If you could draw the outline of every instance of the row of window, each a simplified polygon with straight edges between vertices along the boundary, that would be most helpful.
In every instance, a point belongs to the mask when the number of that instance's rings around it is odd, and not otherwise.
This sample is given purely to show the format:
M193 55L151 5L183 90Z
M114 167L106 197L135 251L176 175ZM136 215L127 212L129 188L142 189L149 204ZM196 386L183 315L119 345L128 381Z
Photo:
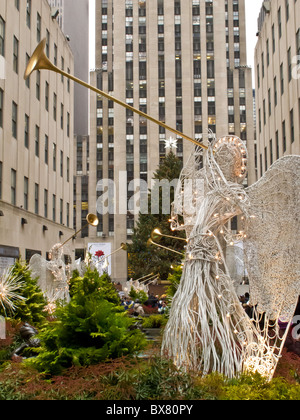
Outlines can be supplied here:
M264 169L263 166L263 154L260 154L260 174L262 175L264 171L267 171L268 167L268 153L269 155L269 163L271 166L274 161L273 142L270 138L269 145L269 151L267 145L264 149ZM294 114L294 110L291 108L289 118L289 131L290 141L292 145L295 140ZM287 132L286 121L284 120L281 125L282 147L282 155L287 151ZM275 160L278 160L280 156L280 151L279 132L280 131L276 130L275 135ZM300 99L299 101L299 107L300 105Z
M48 190L44 189L43 196L43 217L47 218L51 217L54 222L58 221L57 220L57 198L55 194L52 195L52 213L50 217L49 210L49 195ZM11 168L11 205L17 205L17 171ZM29 179L26 177L24 177L23 190L23 205L21 206L23 209L28 211L29 207ZM34 210L35 214L39 215L40 197L40 188L39 184L35 183L34 186ZM62 224L64 223L64 204L63 199L59 199L59 223ZM3 164L4 163L0 162L0 199L2 199L3 168ZM69 228L70 225L70 204L66 202L66 223Z
M18 105L12 100L12 134L13 138L17 139L18 127ZM29 128L30 126L30 117L25 113L24 124L24 146L29 150L30 136ZM37 125L35 125L34 141L34 145L35 155L40 158L40 127ZM44 156L45 164L48 164L49 158L49 140L48 135L45 135L44 146ZM4 92L0 88L0 127L3 128L3 102ZM56 145L57 144L53 143L53 170L56 171ZM63 177L63 151L60 152L61 159L60 168L60 173ZM70 179L69 169L70 165L70 160L67 156L67 183ZM69 126L69 118L68 120L68 128ZM69 132L69 128L67 131Z

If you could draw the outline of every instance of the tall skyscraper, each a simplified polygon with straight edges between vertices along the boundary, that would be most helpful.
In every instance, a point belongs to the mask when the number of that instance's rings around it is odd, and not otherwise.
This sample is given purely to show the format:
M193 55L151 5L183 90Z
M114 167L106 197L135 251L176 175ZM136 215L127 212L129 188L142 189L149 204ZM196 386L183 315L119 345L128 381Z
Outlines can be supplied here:
M24 259L29 259L33 253L41 253L44 257L53 245L64 240L72 235L73 173L73 106L74 96L72 84L53 72L36 71L25 82L23 76L30 56L42 38L46 38L46 53L51 62L60 67L63 63L66 71L73 72L73 55L67 42L57 23L52 19L50 7L46 0L34 1L15 1L5 0L0 2L0 56L5 68L0 81L0 264L4 266L20 255Z
M89 79L89 0L47 0L52 8L52 12L54 15L57 9L58 13L56 18L71 47L74 57L74 75L78 78L87 82ZM80 136L86 136L89 132L89 91L76 83L74 86L74 134Z
M256 105L257 115L256 119L257 129L257 175L259 179L273 162L285 155L294 154L300 154L300 23L300 8L299 1L289 0L264 1L258 21L258 39L255 52L256 86Z
M247 142L251 159L253 155L254 134L251 71L246 61L245 7L244 0L223 0L215 1L193 0L96 0L96 69L91 78L99 88L193 138L201 140L211 129L218 137L230 134L237 135ZM102 191L97 191L97 182L103 178L115 182L115 198L112 202L119 205L112 213L101 216L95 241L111 244L112 250L117 249L121 242L130 241L137 215L130 213L131 200L136 190L128 190L126 195L121 194L121 188L125 188L134 180L142 180L150 183L153 174L166 154L165 141L175 135L130 111L100 97L91 100L91 133L88 147L89 158L88 205L90 210L95 209ZM119 252L112 261L112 277L118 281L127 277L126 254ZM193 144L177 136L177 155L184 163L194 149ZM126 208L120 215L120 206Z

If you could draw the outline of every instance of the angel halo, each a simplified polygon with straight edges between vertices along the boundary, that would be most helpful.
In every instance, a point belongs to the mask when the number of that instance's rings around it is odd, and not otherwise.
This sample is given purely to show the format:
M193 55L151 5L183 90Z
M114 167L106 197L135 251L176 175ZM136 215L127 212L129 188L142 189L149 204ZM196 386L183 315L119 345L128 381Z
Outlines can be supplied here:
M294 223L300 218L300 156L285 157L277 161L258 182L247 188L243 184L247 170L247 150L245 144L236 136L226 136L210 143L207 151L196 150L182 170L180 183L173 206L171 229L185 230L189 239L181 281L172 303L169 321L164 332L162 352L172 358L176 366L203 371L204 375L211 371L217 371L229 377L235 376L244 371L257 371L268 378L272 378L284 344L298 299L300 282L297 275L300 265L300 251L297 239L299 235L299 223ZM251 314L246 314L240 303L228 268L224 250L227 244L231 246L238 240L244 240L245 262L249 278L252 309ZM193 215L182 212L184 223L179 223L178 212L183 209L179 204L182 194L183 180L190 177L201 181L202 193L195 190L189 200L199 203ZM243 225L236 234L231 231L230 220L238 215ZM279 320L283 315L288 317L288 326L284 332L280 331ZM280 240L280 230L285 227L288 233Z

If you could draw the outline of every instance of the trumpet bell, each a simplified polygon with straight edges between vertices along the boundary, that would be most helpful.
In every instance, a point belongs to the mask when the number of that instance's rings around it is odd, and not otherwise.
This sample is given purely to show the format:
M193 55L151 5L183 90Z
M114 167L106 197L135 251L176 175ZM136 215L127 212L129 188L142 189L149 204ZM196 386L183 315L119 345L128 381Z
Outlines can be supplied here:
M86 218L87 221L89 225L96 227L99 223L99 220L96 215L92 214L88 214Z
M50 62L45 53L46 39L44 38L37 46L28 63L24 73L24 78L25 80L30 76L33 71L43 69L57 71L56 67Z
M126 243L121 243L121 249L125 251L127 251L127 247L128 248Z
M150 238L152 237L150 237L147 242L147 247L148 247L154 244L153 240Z
M151 233L151 235L150 235L152 240L154 241L158 241L159 242L163 235L160 229L158 228L154 229Z

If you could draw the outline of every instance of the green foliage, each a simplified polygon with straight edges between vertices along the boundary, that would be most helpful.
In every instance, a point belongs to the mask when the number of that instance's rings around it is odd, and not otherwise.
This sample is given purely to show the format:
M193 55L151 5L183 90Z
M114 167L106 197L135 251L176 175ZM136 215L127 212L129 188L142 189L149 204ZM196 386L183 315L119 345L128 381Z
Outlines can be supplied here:
M175 293L176 293L181 279L182 273L182 268L180 264L179 266L177 266L173 267L172 271L173 272L169 274L168 279L168 280L171 284L168 286L167 291L167 296L171 298L174 297Z
M164 315L158 314L156 315L151 315L148 317L143 318L143 324L142 322L143 328L159 328L165 326L168 320L167 319Z
M224 394L223 399L230 400L300 400L300 386L288 384L283 378L275 378L269 382L258 374L253 375L243 375L239 378L230 380L224 385Z
M120 305L120 299L118 294L115 288L112 283L110 276L106 273L101 276L96 269L94 271L89 267L83 277L80 277L78 271L74 271L71 279L70 280L70 296L84 296L87 294L89 295L95 293L99 294L104 299L116 305Z
M149 192L148 199L148 214L144 214L140 213L138 221L132 237L132 243L128 245L128 262L134 279L140 278L147 274L154 273L159 273L162 279L167 279L171 265L180 263L180 255L174 253L155 246L147 246L147 242L153 229L159 227L163 234L171 235L169 219L171 214L163 214L162 209L162 191L159 191L159 201L158 206L159 210L159 214L151 214L151 202L156 200ZM153 177L156 182L153 189L157 188L159 181L164 179L170 181L179 179L182 166L181 160L171 152L167 154L165 160L160 165ZM163 238L163 245L169 247L178 251L183 252L184 242L168 238ZM170 203L174 202L174 189L170 189ZM180 236L183 234L178 232L173 232L171 236Z
M24 300L19 300L16 304L16 309L13 314L13 318L22 322L27 322L33 325L38 326L45 322L46 314L44 310L46 303L45 299L42 292L38 286L37 279L33 279L31 276L31 272L26 264L21 262L22 261L17 261L13 267L12 274L16 275L19 279L20 287L17 293L25 298ZM1 312L1 307L0 309L0 315L6 315Z
M143 291L142 290L137 292L132 286L130 293L129 294L129 295L133 301L139 300L140 303L143 304L148 300L148 295Z
M58 308L55 314L57 320L49 324L39 335L42 345L38 352L37 357L30 360L30 365L47 374L59 374L63 369L72 366L86 366L96 364L102 361L132 354L143 348L147 342L140 330L129 330L135 320L128 317L123 308L119 305L119 299L117 293L112 290L113 286L106 275L100 277L97 271L88 270L82 279L77 278L73 280L71 301L66 306Z

